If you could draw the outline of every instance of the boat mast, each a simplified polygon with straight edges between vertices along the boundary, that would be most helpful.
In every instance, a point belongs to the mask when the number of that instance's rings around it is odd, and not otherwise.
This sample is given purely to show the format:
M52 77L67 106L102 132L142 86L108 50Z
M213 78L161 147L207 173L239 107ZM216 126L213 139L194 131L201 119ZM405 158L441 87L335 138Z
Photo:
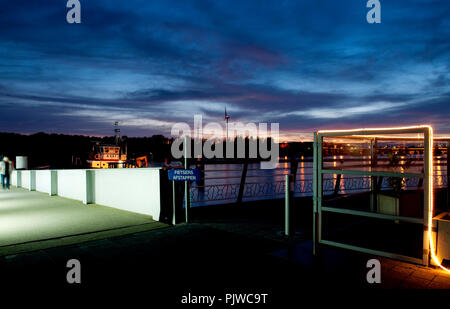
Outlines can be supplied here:
M120 128L118 127L119 123L117 120L114 124L115 141L116 146L120 145L119 144L120 138Z

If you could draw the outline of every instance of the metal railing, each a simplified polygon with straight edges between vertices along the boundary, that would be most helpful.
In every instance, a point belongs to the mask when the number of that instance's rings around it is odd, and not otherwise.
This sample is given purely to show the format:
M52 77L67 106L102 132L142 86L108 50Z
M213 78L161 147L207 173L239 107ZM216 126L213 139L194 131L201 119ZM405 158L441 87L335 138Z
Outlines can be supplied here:
M216 170L205 170L205 175L204 180L206 181L223 179L225 183L220 183L201 185L193 185L190 189L192 205L211 205L216 203L233 203L237 201L240 187L240 183L228 183L229 181L240 179L242 175L219 176L213 175L216 173L231 172L242 172L242 169L220 169ZM284 198L285 190L285 186L284 175L289 174L290 169L285 167L274 169L274 173L268 174L246 175L246 179L243 191L243 199L247 201L251 200ZM371 176L353 176L345 175L345 177L323 178L323 188L324 194L343 194L347 193L369 191L371 188ZM302 168L298 168L294 189L294 197L307 196L311 196L313 192L313 187L312 172L306 172L300 173ZM443 188L448 187L448 179L446 170L438 169L439 174L434 175L435 188ZM406 189L414 189L422 186L421 178L406 178ZM387 190L390 188L388 178L386 177L381 180L380 190ZM272 177L277 178L277 180L269 181L257 181L257 178L269 178ZM260 171L260 168L248 168L248 171Z

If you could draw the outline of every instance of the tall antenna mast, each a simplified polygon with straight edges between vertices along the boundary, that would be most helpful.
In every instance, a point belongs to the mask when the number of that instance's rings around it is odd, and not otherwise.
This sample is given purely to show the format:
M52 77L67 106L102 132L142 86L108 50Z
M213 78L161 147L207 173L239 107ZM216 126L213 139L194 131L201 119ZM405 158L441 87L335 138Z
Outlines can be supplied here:
M115 141L115 144L118 145L119 145L120 135L120 128L118 127L119 123L117 120L114 124Z
M226 106L225 107L225 112L226 128L226 141L228 141L228 124L230 117L227 113Z

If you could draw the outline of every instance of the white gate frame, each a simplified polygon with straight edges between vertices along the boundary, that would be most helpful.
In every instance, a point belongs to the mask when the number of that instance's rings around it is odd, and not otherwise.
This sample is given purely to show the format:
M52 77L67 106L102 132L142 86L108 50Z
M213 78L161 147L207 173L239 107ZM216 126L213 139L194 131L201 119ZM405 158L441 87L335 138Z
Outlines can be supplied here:
M432 215L434 199L433 196L433 156L432 152L433 142L433 131L431 126L416 126L412 127L369 129L319 131L314 133L313 178L313 255L319 255L319 244L328 245L370 254L391 258L428 266L430 261L430 239L432 224ZM323 186L323 174L333 174L390 177L415 178L423 178L424 182L424 205L423 203L424 214L424 218L415 218L389 215L372 212L343 209L322 206ZM424 148L424 173L380 172L375 171L341 170L323 169L323 155L322 151L323 137L348 137L350 136L366 138L373 143L375 137L370 137L375 135L392 134L423 134ZM419 224L423 225L423 252L422 259L378 250L374 250L323 239L322 234L322 216L323 212L331 212L366 217L401 221Z

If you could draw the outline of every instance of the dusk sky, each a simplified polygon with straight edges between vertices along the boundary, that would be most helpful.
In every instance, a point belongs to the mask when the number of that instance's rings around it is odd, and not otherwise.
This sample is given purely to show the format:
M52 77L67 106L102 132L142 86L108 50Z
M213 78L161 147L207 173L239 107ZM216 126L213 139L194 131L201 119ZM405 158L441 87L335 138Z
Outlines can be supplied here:
M112 135L114 121L120 121L123 136L169 135L172 124L182 121L193 125L193 114L203 114L204 122L215 121L223 122L225 105L232 121L251 122L279 122L283 139L298 140L311 136L311 132L322 129L432 124L438 134L450 133L450 1L402 0L381 1L381 24L367 24L366 0L333 1L329 0L204 1L144 0L113 1L81 0L81 24L68 24L66 20L66 0L0 0L0 131L24 133L47 132L92 135Z

